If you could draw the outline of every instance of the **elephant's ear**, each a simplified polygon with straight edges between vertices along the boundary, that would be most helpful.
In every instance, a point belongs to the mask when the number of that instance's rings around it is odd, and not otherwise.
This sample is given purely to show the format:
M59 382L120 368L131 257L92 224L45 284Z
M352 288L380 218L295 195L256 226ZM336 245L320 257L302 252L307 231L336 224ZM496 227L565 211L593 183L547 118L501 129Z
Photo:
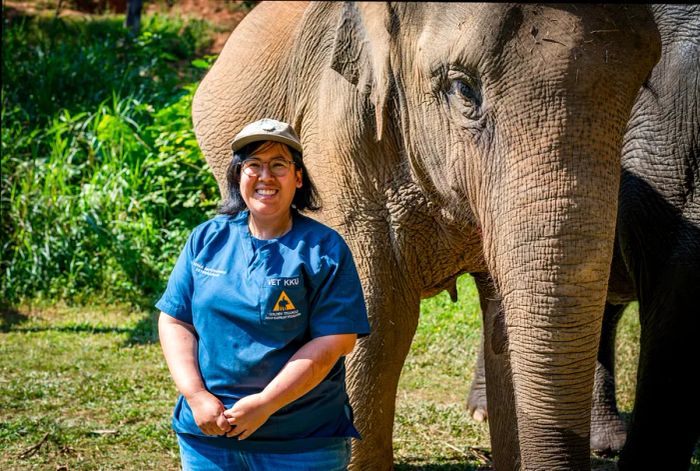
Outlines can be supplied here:
M353 2L344 2L343 10L337 27L331 63L331 68L339 73L351 83L357 87L360 93L368 94L375 109L375 120L378 141L382 139L383 119L390 81L390 33L391 17L389 4L382 2L370 2L359 5Z

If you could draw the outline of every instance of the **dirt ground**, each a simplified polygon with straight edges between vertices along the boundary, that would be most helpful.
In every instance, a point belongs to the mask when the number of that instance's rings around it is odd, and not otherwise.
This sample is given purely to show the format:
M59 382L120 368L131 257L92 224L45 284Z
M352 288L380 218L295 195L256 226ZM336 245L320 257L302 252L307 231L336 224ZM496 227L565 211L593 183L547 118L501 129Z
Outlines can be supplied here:
M143 13L164 13L207 20L216 26L217 32L209 52L215 54L220 52L228 37L235 27L245 16L252 6L259 2L249 1L215 0L144 0ZM75 16L89 16L102 14L107 12L124 13L126 8L126 0L2 0L3 18L28 15L50 15L62 17Z

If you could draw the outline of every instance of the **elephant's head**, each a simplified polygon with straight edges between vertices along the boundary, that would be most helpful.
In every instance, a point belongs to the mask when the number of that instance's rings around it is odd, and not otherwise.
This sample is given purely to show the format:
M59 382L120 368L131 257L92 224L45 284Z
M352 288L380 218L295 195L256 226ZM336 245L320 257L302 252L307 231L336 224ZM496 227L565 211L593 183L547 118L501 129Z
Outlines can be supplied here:
M432 3L346 5L338 22L331 64L363 97L378 141L396 140L399 155L406 157L413 179L431 204L445 209L452 220L481 228L484 260L503 305L503 348L508 350L513 375L519 435L524 467L549 468L562 456L569 456L568 468L587 466L591 387L613 244L622 137L636 93L659 57L659 38L651 16L645 7Z

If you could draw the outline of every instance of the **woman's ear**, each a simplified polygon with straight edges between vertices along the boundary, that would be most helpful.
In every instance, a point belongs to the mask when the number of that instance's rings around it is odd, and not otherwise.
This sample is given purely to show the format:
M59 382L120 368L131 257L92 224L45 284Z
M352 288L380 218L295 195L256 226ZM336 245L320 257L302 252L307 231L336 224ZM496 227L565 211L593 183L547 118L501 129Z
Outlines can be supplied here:
M303 185L302 170L297 170L295 171L296 181L296 188L301 188Z

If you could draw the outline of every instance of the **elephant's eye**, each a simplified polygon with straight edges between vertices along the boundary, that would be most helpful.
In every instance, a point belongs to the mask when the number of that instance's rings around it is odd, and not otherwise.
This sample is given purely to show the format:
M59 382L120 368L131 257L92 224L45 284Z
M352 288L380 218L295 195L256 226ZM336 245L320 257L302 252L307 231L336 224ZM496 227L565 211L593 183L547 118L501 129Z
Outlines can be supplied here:
M461 71L455 70L450 70L447 75L449 86L448 94L453 101L456 101L461 113L467 118L474 119L478 119L481 102L481 96L479 83L477 79Z

